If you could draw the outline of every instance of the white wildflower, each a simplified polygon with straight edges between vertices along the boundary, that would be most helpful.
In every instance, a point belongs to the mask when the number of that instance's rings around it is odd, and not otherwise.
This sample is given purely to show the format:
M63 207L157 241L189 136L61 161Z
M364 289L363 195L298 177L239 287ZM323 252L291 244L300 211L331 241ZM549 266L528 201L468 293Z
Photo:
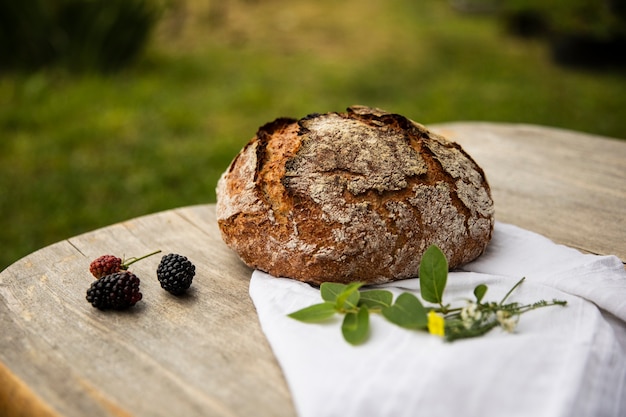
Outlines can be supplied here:
M512 316L510 312L503 310L498 310L496 313L496 318L500 325L505 331L510 333L513 332L517 324L517 319Z
M467 305L461 309L460 316L463 323L466 328L472 327L473 323L480 320L482 316L482 312L478 309L478 305L472 301L468 301Z

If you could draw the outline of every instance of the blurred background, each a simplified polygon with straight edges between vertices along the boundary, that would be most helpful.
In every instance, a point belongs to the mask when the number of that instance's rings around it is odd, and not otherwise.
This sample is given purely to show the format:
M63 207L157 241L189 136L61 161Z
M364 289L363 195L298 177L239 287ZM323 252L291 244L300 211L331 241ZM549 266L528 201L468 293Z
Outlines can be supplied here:
M218 177L259 126L281 116L300 117L313 112L343 111L348 105L363 104L399 113L424 124L466 120L541 124L626 139L626 2L619 0L343 0L202 0L0 0L0 270L35 250L65 238L137 216L182 206L215 202L215 187Z

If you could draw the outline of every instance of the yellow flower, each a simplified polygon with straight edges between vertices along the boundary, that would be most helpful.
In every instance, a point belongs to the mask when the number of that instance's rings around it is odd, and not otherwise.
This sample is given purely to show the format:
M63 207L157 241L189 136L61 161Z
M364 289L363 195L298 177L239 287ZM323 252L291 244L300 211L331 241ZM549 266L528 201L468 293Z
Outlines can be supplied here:
M434 335L441 336L445 336L445 322L444 318L436 313L434 310L429 311L427 318L428 318L427 326L429 333Z

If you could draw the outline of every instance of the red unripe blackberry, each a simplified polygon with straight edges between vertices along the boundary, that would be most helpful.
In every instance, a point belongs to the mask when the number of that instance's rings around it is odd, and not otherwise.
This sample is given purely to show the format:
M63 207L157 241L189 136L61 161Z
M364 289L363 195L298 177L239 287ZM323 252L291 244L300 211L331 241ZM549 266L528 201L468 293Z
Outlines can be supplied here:
M122 268L123 262L121 258L111 255L103 255L91 262L89 269L91 273L94 277L99 278L118 272L121 270L126 268Z
M127 271L121 271L103 277L93 282L87 291L86 296L87 301L91 303L93 307L103 310L112 309L119 310L134 306L138 301L142 299L142 294L139 289L140 281L138 277L131 272Z
M175 295L181 294L189 288L195 274L195 266L184 256L171 253L163 257L157 269L157 276L162 288Z

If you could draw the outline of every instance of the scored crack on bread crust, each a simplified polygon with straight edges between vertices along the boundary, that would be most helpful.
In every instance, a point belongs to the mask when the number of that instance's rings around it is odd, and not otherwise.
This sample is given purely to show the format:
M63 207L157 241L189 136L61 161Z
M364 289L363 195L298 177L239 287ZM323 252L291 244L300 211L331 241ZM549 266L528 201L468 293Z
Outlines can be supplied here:
M318 285L325 281L380 283L417 276L422 253L432 244L439 246L446 256L451 269L470 261L482 254L491 238L494 224L494 208L489 186L482 170L459 145L429 131L425 127L402 116L363 106L352 106L344 113L313 114L299 120L280 118L259 128L257 135L240 151L217 184L217 217L223 240L249 266L279 277L286 277Z

